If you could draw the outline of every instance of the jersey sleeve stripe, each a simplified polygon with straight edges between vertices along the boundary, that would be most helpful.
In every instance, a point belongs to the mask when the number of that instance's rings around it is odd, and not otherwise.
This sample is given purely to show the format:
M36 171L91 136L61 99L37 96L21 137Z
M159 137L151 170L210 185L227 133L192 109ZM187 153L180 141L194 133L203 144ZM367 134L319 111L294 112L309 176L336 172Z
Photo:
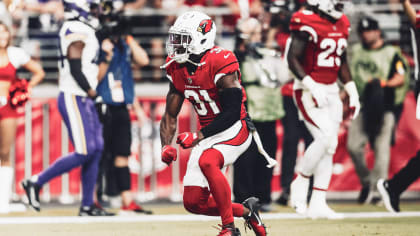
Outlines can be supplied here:
M217 74L216 74L214 78L214 84L216 84L220 78L226 75L227 74L221 73Z
M219 72L223 69L233 64L238 63L238 61L233 61L235 62L232 62L228 64L225 65L217 70L215 74L219 74L217 73Z
M171 76L167 74L166 76L173 84L173 80Z
M303 26L299 29L301 31L308 32L311 36L313 42L316 43L318 42L318 36L316 32L312 27L305 25Z

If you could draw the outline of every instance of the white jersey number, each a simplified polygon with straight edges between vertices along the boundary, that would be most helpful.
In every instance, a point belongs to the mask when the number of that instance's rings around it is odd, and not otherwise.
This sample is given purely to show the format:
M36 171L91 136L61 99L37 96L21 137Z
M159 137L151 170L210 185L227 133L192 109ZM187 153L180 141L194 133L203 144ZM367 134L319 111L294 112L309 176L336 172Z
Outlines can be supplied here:
M323 51L318 55L317 61L317 65L321 67L328 67L341 66L341 56L344 52L344 51L347 47L347 40L343 38L340 38L337 42L333 39L330 38L326 38L321 41L320 46L320 47Z
M220 111L216 104L214 100L212 100L206 90L199 90L200 95L203 97L204 101L200 99L199 95L196 91L192 90L184 90L184 95L187 99L192 98L193 98L195 102L194 106L196 111L198 115L203 116L207 115L208 111L204 103L208 103L210 107L214 114L216 114L220 113Z

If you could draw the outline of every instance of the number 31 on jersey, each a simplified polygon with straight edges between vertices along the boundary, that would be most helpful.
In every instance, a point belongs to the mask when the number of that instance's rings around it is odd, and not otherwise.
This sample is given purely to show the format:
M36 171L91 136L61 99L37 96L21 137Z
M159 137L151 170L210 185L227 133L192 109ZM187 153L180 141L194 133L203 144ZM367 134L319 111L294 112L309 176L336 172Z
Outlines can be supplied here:
M190 100L191 98L195 101L193 103L196 111L198 115L203 116L207 115L208 111L205 105L207 103L211 109L214 115L215 114L221 113L215 101L211 99L207 91L205 90L199 90L199 95L196 90L185 90L184 92L184 96L188 99Z

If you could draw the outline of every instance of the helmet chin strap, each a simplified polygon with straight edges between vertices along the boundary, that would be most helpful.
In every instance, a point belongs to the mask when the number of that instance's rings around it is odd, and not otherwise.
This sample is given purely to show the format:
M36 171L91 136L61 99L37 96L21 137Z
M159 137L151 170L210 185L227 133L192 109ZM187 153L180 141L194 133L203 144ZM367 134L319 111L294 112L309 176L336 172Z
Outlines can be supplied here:
M203 65L207 63L205 61L200 63L193 62L192 60L188 59L187 58L187 62L188 62L198 67Z
M192 60L188 59L185 61L188 62L198 67L200 66L204 66L203 65L207 63L205 61L200 63L193 62ZM161 66L160 65L160 69L164 69L170 65L171 63L175 61L176 60L172 58L172 59L168 61L168 62Z
M170 65L171 63L175 61L176 60L172 58L172 59L168 61L168 62L161 66L160 65L160 69L164 69Z

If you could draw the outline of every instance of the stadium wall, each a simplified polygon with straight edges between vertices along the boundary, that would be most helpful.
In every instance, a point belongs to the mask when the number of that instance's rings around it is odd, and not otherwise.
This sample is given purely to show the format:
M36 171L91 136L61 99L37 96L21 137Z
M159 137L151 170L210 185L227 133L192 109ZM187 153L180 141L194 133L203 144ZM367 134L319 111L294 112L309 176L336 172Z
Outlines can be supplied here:
M174 201L179 201L182 191L182 178L185 173L189 150L178 149L180 158L172 165L168 167L160 161L159 123L165 107L165 97L138 97L149 119L139 128L134 114L132 114L133 132L132 154L130 160L130 167L132 174L132 191L138 193L139 199L148 200L159 198L169 198ZM73 150L66 129L61 120L55 98L35 98L23 108L19 109L18 127L15 147L12 153L15 169L15 197L20 198L25 194L19 183L24 179L40 172L62 155ZM404 110L396 132L396 142L391 151L390 176L394 175L420 148L420 121L415 119L415 102L413 94L409 93L404 104ZM331 192L343 193L360 190L360 185L351 160L346 150L346 142L347 136L346 127L350 124L347 120L340 129L339 144L334 159L334 172L330 187ZM80 169L78 168L67 174L53 180L43 189L42 198L47 201L52 198L60 198L63 202L80 197ZM190 104L185 104L179 116L179 132L197 129L197 120ZM280 192L280 166L276 166L274 170L272 185L273 192ZM283 128L279 121L277 126L278 142L278 150L276 158L281 163ZM374 161L374 154L368 146L366 152L366 157L369 167L373 167ZM410 187L410 191L420 191L420 180ZM303 143L299 149L299 156L303 155Z

